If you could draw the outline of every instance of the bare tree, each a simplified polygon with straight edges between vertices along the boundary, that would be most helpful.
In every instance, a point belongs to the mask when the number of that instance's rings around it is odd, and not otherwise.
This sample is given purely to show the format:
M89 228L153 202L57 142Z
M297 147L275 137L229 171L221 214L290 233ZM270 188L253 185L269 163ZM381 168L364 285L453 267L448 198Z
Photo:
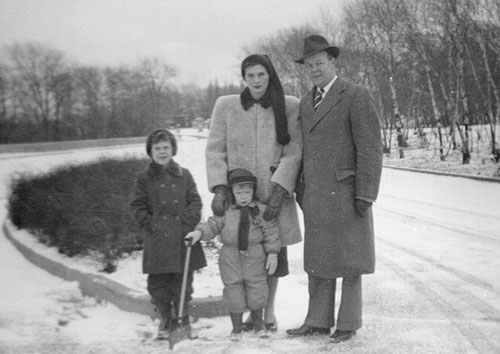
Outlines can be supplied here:
M73 111L73 106L75 99L73 91L74 91L73 75L68 71L61 73L54 77L54 116L52 140L62 140L67 139L73 136L74 121L72 123Z
M10 61L10 65L12 72L14 90L18 96L25 112L24 113L34 118L35 121L41 125L42 129L42 139L47 140L52 138L51 124L56 118L56 104L57 86L60 82L57 77L66 71L63 52L53 48L48 47L38 43L28 43L26 44L14 44L7 47L7 54Z
M390 135L394 126L399 125L400 137L406 137L405 124L401 118L398 82L400 78L400 69L407 55L408 50L405 40L404 24L409 14L404 0L359 0L349 3L344 9L344 17L346 32L350 33L344 38L349 41L349 46L370 60L365 65L369 70L362 71L374 77L374 81L385 81L384 84L380 83L379 87L388 86L391 99L391 119L388 127ZM400 138L400 142L404 145L405 141ZM403 158L402 148L399 155Z
M80 122L76 123L75 129L77 130L77 134L85 138L105 138L109 136L108 131L108 124L107 120L109 107L106 107L105 96L105 80L103 70L96 67L86 66L88 67L79 67L74 70L77 94L80 102L79 107L81 107L80 111L81 118Z
M150 130L162 124L165 120L169 110L171 102L168 97L172 89L171 81L177 74L177 70L172 66L166 63L164 59L156 57L143 59L139 65L135 68L137 80L140 87L140 98L141 104L140 111L142 124Z
M0 142L7 141L7 136L6 132L8 128L8 115L7 111L8 89L8 69L4 64L0 62Z
M142 103L135 100L138 95L139 87L134 79L134 74L133 70L124 66L119 67L109 67L104 70L105 84L106 88L103 96L108 110L107 125L106 129L109 137L130 136L142 134L140 123L136 124L137 112L141 111Z
M478 22L482 25L477 25L477 40L480 47L481 55L485 70L487 86L486 89L487 95L486 102L487 108L486 110L490 127L491 145L491 151L497 161L500 159L500 153L497 147L496 129L498 120L500 116L500 95L498 85L494 78L492 67L493 63L497 62L500 57L500 0L484 0L479 2L478 15ZM491 55L488 55L488 51L492 51L496 56L496 61L491 61ZM495 111L492 107L496 107Z

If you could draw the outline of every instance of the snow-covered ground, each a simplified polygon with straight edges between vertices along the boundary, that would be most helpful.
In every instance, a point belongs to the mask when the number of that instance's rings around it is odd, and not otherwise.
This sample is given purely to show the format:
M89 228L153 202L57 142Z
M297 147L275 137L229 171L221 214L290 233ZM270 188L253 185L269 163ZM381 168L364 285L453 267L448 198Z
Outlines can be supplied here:
M268 340L258 339L248 333L241 343L233 344L226 339L230 329L229 318L201 319L195 324L201 339L179 343L173 353L322 353L326 352L375 353L500 353L500 343L500 184L384 169L380 196L375 209L377 260L376 274L364 277L364 326L351 341L337 345L328 342L328 337L312 338L288 338L284 330L301 325L307 309L307 278L302 269L302 244L290 247L289 252L291 275L281 280L277 301L278 333ZM0 244L0 353L164 353L169 344L152 341L156 326L149 317L118 310L110 304L99 304L91 299L82 297L77 285L52 276L32 265L2 236ZM94 149L48 154L0 154L0 222L6 218L5 208L9 175L16 171L43 171L61 164L83 162L102 156L144 155L144 145L116 148ZM203 149L206 140L183 136L179 141L179 152L176 160L193 172L205 205L204 217L208 216L211 195L207 192ZM145 292L144 277L140 272L140 255L121 261L117 272L109 277ZM195 277L195 296L219 295L222 288L213 259L211 266ZM47 249L32 240L33 247L88 271L93 269L92 262L64 258L53 250ZM18 236L30 242L30 236L20 231Z

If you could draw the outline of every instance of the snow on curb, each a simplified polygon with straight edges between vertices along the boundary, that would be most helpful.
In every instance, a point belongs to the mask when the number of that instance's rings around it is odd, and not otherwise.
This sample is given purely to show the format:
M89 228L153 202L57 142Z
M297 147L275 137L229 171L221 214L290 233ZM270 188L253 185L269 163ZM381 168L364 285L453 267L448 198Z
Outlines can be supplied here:
M119 308L126 311L134 312L153 317L155 317L154 309L149 295L130 288L124 285L99 274L94 274L70 267L49 257L41 252L36 251L34 247L30 247L29 243L16 235L16 229L9 219L6 219L3 225L4 233L9 241L16 247L25 258L37 266L45 270L54 275L69 281L78 281L83 295L93 297L100 301L106 301L112 303ZM215 297L209 296L204 298L194 298L190 305L190 313L195 317L210 317L223 316L229 314L223 304L220 296Z
M406 167L402 167L389 165L384 164L383 167L398 170L402 170L411 172L415 172L431 174L446 176L455 177L465 178L488 182L493 182L500 183L500 178L480 176L461 174L452 173L440 171L424 169Z

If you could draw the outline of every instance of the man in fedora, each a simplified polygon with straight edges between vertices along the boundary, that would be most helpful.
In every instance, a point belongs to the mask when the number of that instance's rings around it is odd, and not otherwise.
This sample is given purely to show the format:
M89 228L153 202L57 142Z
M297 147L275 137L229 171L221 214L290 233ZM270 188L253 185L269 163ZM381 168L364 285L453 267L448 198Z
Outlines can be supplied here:
M304 39L303 56L295 61L304 66L314 86L300 101L300 118L304 144L302 181L304 188L301 205L304 213L305 236L304 241L304 267L308 275L309 302L307 315L301 327L286 331L291 336L330 334L330 328L335 326L335 295L337 278L342 278L342 292L335 331L330 338L334 343L349 340L362 325L362 290L361 275L374 273L375 260L372 203L377 199L382 167L382 144L379 121L371 96L366 88L352 84L337 76L336 63L340 48L328 44L327 40L319 35L312 35Z

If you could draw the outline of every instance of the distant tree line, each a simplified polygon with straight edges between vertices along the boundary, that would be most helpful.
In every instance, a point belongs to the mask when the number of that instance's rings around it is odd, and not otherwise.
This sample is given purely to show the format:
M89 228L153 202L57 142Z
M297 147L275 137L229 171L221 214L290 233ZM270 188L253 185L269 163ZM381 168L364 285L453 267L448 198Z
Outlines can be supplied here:
M319 32L341 48L338 64L340 75L370 88L381 117L385 149L389 152L394 140L402 147L410 129L422 135L424 128L432 128L436 136L442 137L440 149L441 159L445 160L448 149L461 147L466 164L471 156L470 125L481 124L489 126L489 138L492 154L499 154L497 133L500 113L500 0L350 0L339 15L326 5L320 10L314 23L283 29L244 48L242 54L263 53L270 55L281 78L286 93L301 97L311 86L301 65L295 64L294 60L301 55L304 36ZM163 122L166 116L182 114L209 117L215 99L222 94L240 92L241 87L212 85L203 89L195 86L176 88L169 84L176 71L160 59L146 59L136 66L107 68L83 67L68 62L60 51L34 44L16 44L5 48L6 59L0 63L0 142L106 137L140 135Z
M223 94L240 92L242 87L231 85L221 86L214 82L204 88L188 85L177 87L171 83L176 75L176 70L162 59L156 58L146 58L135 65L111 67L83 66L68 59L62 51L37 43L16 43L3 48L0 63L0 143L71 140L136 136L144 135L153 128L166 125L169 121L169 117L182 116L192 120L198 117L209 118L214 103L217 97Z

